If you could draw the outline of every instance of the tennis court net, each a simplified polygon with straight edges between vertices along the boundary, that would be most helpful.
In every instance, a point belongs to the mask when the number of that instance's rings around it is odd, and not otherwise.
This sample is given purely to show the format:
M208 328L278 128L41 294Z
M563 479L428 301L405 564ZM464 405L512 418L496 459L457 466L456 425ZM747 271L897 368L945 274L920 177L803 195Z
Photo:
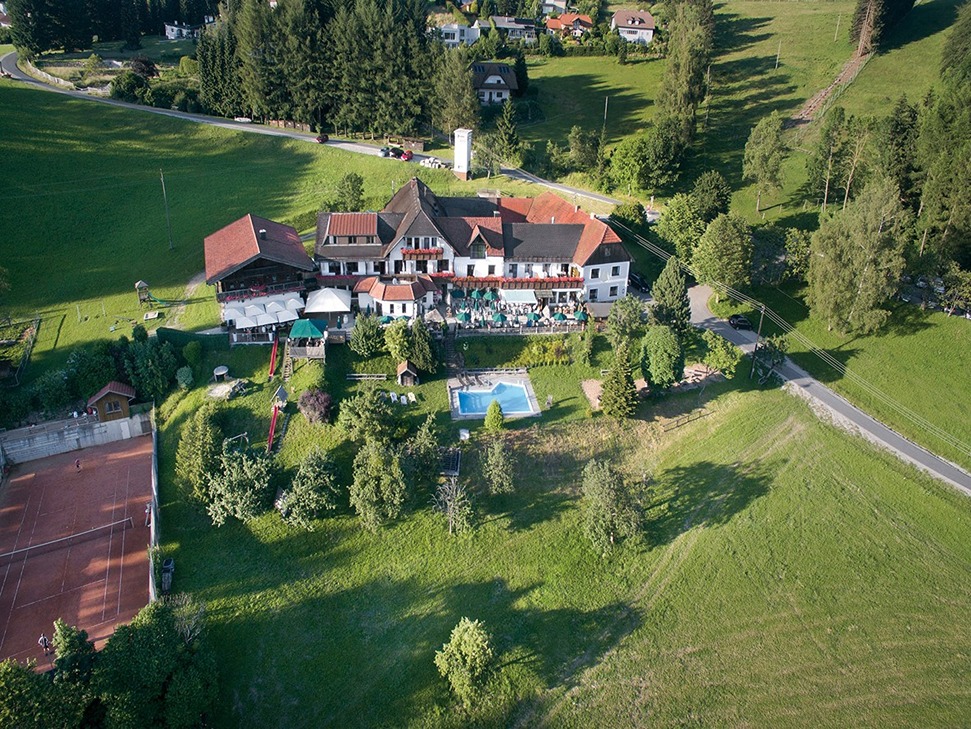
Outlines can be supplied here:
M72 547L80 543L111 537L133 527L134 523L132 517L124 519L35 545L28 546L0 554L0 567L38 555Z

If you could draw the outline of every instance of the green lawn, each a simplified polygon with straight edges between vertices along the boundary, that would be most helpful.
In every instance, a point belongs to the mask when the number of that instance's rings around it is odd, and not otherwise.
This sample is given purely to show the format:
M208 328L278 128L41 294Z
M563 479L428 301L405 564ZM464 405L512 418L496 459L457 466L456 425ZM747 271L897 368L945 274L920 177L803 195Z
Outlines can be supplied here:
M161 407L162 540L178 564L176 586L206 601L222 670L215 726L308 725L361 726L483 726L804 725L962 725L970 721L966 659L971 643L963 618L971 604L971 512L967 501L881 453L818 422L801 403L780 392L740 392L727 383L706 393L708 417L666 433L659 417L676 415L696 405L696 395L646 405L640 419L620 428L607 418L562 420L508 434L517 459L517 493L493 499L482 494L475 442L465 450L463 474L477 494L478 528L471 536L452 538L428 507L428 493L413 494L406 516L374 536L362 532L348 513L321 521L311 534L290 529L274 514L216 529L173 483L173 455L179 427L203 399L200 390L171 396ZM613 458L630 480L647 484L646 539L602 560L583 540L577 503L577 472L590 457ZM455 708L433 666L433 655L461 616L483 619L494 634L502 669L491 687L488 707L467 716ZM258 384L253 393L229 404L235 429L248 431L253 444L265 439L272 386L265 383L268 352L246 348L210 355L201 372L222 361ZM355 449L334 426L308 426L298 413L291 418L279 461L292 468L313 443L332 449L346 484ZM331 347L325 386L340 397L349 390L343 372L383 369L382 361L357 363L345 348ZM421 386L413 423L429 410L444 416L444 385L438 380ZM317 365L302 365L291 382L293 392L320 380ZM509 354L503 344L493 351L496 361Z
M609 98L607 123L608 143L615 144L627 136L643 130L654 114L653 102L662 78L664 63L661 59L634 57L630 63L621 66L613 57L564 57L554 58L530 57L528 65L530 91L526 106L528 117L520 122L521 136L543 152L546 140L551 139L562 145L566 144L570 129L576 124L589 131L599 131L603 123L605 98Z
M31 380L47 368L62 366L74 345L126 335L141 317L133 285L139 279L147 280L158 299L183 300L188 279L203 270L203 237L249 212L293 224L302 231L312 227L316 211L327 205L341 176L351 170L363 175L368 208L380 209L397 187L416 174L441 193L467 194L484 185L482 181L462 183L445 171L347 153L321 145L224 130L69 98L0 80L0 136L5 142L0 162L0 229L8 232L0 240L0 262L10 273L11 290L3 298L4 311L14 318L42 317L42 323L27 377ZM219 323L210 288L197 288L179 318L180 326L200 329ZM518 194L537 194L537 187L500 178L484 184ZM173 250L169 249L159 170L164 170L172 223ZM175 313L166 309L162 325Z
M923 312L915 305L895 303L890 322L884 331L872 336L840 336L810 315L802 300L803 290L791 286L783 288L758 287L753 293L754 298L763 301L813 342L851 370L910 410L968 444L971 416L971 322L961 317L949 317L942 313ZM815 376L885 423L933 451L971 469L971 453L950 446L848 380L796 342L791 340L791 352L795 360ZM724 303L711 306L721 317L742 311L757 321L757 313L748 308ZM777 333L770 323L766 328L769 333Z
M891 33L881 52L872 59L836 102L845 107L851 114L885 116L901 94L906 94L912 103L916 103L937 84L943 44L961 3L957 0L927 0L916 5L906 18Z

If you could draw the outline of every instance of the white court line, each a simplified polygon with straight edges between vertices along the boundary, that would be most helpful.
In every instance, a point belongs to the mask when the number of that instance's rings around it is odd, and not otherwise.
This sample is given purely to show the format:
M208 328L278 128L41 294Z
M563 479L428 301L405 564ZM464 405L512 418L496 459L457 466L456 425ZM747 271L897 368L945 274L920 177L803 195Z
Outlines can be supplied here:
M95 585L101 582L103 580L97 579L71 589L49 595L46 597L21 605L15 606L15 609L20 609L32 606L69 593Z
M106 620L107 600L107 594L109 585L109 581L111 561L111 554L114 532L113 528L109 534L108 553L106 561L105 574L104 581L105 585L102 602L102 621ZM112 522L116 521L115 516L115 512L117 508L117 483L116 481L113 497L111 520Z
M11 609L7 621L4 626L3 634L0 638L0 648L4 644L7 633L9 629L9 623L16 605L16 601L24 572L26 566L27 558L25 557L21 565L20 573L17 580L16 585L11 603ZM34 518L29 539L28 544L33 540L33 534L40 517L40 504L38 507L38 514ZM25 507L21 526L18 532L17 542L19 541L22 528L23 528L23 519L25 519L29 510ZM41 502L43 501L43 491L42 489ZM31 499L28 495L28 504Z
M122 596L122 583L124 565L125 553L126 535L127 529L122 531L122 546L119 573L118 588L118 597L116 609L116 615L121 614ZM125 516L130 518L128 514L128 510L130 487L131 466L129 466L126 482L125 503Z

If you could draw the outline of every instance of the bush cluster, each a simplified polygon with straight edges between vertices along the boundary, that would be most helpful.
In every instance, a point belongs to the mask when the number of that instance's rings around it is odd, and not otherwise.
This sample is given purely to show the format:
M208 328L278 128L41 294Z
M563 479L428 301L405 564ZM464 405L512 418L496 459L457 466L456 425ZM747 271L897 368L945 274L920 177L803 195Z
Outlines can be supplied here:
M532 337L527 345L517 357L514 362L515 366L525 367L551 365L565 365L571 363L570 349L566 337L556 337L550 338Z

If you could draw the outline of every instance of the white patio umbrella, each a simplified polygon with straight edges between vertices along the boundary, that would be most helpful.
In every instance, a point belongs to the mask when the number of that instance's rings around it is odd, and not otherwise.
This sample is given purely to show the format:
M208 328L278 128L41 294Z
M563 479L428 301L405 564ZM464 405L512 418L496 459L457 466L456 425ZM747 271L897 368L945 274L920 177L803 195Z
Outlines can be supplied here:
M228 322L239 318L243 316L242 311L234 307L226 307L223 309L222 316L223 320Z
M261 305L251 304L246 305L243 311L245 316L251 318L255 318L262 314L265 314L265 310Z
M237 318L234 323L235 329L245 329L254 328L258 326L257 322L250 318L243 316Z
M256 324L259 326L263 326L274 325L278 323L276 315L272 314L268 314L264 313L259 315L256 319Z
M279 301L269 301L265 306L265 310L267 314L276 314L286 310L285 305Z
M288 310L283 310L285 311L278 312L276 316L278 323L284 323L297 320L299 318L296 313Z
M303 300L297 296L297 297L288 298L285 303L286 309L292 311L298 311L303 310L305 306Z

